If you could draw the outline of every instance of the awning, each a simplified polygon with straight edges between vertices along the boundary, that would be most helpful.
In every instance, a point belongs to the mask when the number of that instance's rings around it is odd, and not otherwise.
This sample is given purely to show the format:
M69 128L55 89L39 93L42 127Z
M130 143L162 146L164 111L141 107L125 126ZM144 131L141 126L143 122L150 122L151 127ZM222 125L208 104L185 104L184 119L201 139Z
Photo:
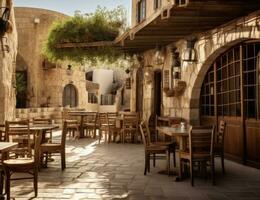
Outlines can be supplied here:
M196 34L212 29L228 22L236 18L247 15L250 13L260 9L260 0L242 0L238 1L232 0L227 1L225 0L210 0L206 1L198 0L189 0L189 3L184 6L171 5L170 7L166 7L160 12L156 13L141 23L134 27L129 31L116 39L115 43L125 51L130 52L139 52L154 48L158 45L166 45L189 36L189 35Z

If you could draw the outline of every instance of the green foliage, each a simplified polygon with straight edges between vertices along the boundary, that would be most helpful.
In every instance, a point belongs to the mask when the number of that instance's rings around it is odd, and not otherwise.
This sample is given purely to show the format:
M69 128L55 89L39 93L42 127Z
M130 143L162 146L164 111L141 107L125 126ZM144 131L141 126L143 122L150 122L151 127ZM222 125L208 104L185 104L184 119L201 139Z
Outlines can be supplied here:
M24 75L25 74L17 73L16 76L16 90L18 94L24 93L26 90L26 81Z
M99 61L105 61L111 63L113 62L121 56L121 53L112 47L86 48L56 48L56 44L71 43L83 43L103 41L113 41L119 34L121 30L126 30L126 10L120 6L115 9L110 11L105 8L98 7L95 13L87 14L83 15L78 12L74 14L75 16L64 21L56 21L51 28L46 42L43 49L43 54L52 62L67 61L65 60L71 61L82 64L89 63L96 63Z

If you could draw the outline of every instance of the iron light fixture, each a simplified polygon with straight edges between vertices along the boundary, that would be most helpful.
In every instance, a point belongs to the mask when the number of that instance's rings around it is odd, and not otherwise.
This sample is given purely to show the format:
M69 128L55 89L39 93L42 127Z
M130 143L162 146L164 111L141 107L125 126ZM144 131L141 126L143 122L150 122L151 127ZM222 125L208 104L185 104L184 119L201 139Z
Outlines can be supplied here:
M191 38L187 40L187 47L184 52L183 55L182 61L183 60L185 62L187 62L192 63L196 61L196 57L197 57L196 51L194 47L197 40L196 38Z
M0 36L3 37L5 33L9 31L11 29L11 25L9 21L10 15L10 9L6 7L1 7L1 9L4 9L3 13L0 19Z
M70 65L68 65L67 68L66 73L67 71L67 75L71 76L73 72L72 70L72 66Z
M172 71L173 79L176 80L180 80L181 78L181 63L180 59L179 52L175 51L178 50L174 47L172 50Z
M162 65L164 61L163 51L162 47L161 47L157 45L156 49L155 58L155 63L158 65Z

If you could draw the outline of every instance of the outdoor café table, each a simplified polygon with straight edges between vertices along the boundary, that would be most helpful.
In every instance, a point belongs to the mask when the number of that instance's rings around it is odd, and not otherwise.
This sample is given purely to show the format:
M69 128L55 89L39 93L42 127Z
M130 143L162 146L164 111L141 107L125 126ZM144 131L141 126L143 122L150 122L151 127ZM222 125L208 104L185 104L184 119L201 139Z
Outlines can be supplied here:
M35 125L30 125L29 129L31 129L29 130L37 134L42 134L42 140L44 143L45 139L45 134L47 131L51 131L59 128L59 125L53 124L39 124Z
M187 146L187 140L189 136L189 130L191 126L189 125L187 125L183 128L179 126L175 127L161 126L157 127L158 132L169 136L178 138L179 141L180 151L182 151L186 150ZM179 176L177 176L176 179L176 181L178 181L180 180Z
M2 161L7 158L7 154L9 150L10 150L18 145L18 143L8 142L0 142L0 152L2 156ZM4 199L3 196L3 192L4 176L3 169L1 169L0 174L0 199ZM1 166L0 166L1 168L3 167Z
M83 128L84 117L88 115L90 113L87 111L69 111L68 114L72 116L80 117L80 138L83 138L84 136L84 126Z

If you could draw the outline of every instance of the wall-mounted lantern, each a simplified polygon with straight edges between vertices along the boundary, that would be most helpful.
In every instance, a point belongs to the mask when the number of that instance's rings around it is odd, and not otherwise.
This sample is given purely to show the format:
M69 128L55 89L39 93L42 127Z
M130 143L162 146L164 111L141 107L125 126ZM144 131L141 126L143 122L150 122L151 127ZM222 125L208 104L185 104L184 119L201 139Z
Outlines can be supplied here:
M162 47L157 45L155 55L155 64L158 65L162 65L164 62L164 51Z
M71 76L73 72L72 70L72 66L70 64L69 66L68 64L67 69L66 71L67 75Z
M35 25L36 24L39 24L40 22L40 18L36 17L35 17L33 21Z
M185 50L184 51L182 59L185 62L191 63L196 62L197 56L197 55L196 51L194 47L195 47L195 42L196 44L197 39L193 37L193 38L188 39L187 42L187 46Z
M172 71L173 81L173 85L175 85L175 82L181 79L181 63L179 55L179 52L175 51L178 49L174 48L172 50Z

